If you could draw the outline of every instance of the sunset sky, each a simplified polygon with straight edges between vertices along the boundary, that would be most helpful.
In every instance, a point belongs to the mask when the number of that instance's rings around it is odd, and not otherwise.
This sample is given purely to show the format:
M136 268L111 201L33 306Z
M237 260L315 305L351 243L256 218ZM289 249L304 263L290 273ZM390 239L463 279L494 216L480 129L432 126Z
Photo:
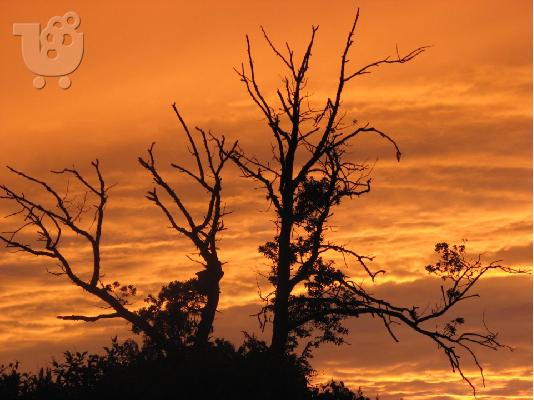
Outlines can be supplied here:
M391 147L373 136L356 140L350 157L374 164L372 192L338 208L329 237L362 253L376 256L372 268L388 270L370 290L400 304L427 306L439 301L439 280L429 278L423 266L434 260L433 250L435 242L468 240L468 250L488 261L502 259L505 265L532 268L532 4L529 0L365 1L201 1L74 1L20 2L0 0L0 164L12 166L65 187L47 171L74 165L89 174L89 161L99 157L107 182L113 184L104 228L103 261L105 280L135 284L139 291L137 306L141 306L143 298L171 280L193 277L198 267L186 257L195 251L189 242L168 229L166 220L143 196L153 185L136 160L153 141L161 168L194 210L203 206L204 196L166 166L172 161L190 163L183 136L170 106L175 101L188 122L240 141L243 148L261 157L270 152L269 131L233 69L246 58L245 34L250 34L260 82L273 100L284 69L262 40L261 24L278 44L287 41L301 54L313 24L320 25L310 69L310 92L320 104L333 94L338 76L340 55L357 6L361 14L349 66L355 68L396 52L396 44L402 53L425 44L433 47L409 64L386 66L349 84L343 104L351 118L370 123L396 139L404 156L399 164ZM67 349L99 351L115 334L124 339L130 336L127 324L116 319L91 324L56 320L58 314L101 313L101 304L64 279L46 273L47 261L0 249L0 364L19 359L25 368L35 369ZM448 361L431 342L399 328L400 343L393 343L380 321L361 318L350 322L349 346L323 346L312 361L318 381L336 378L382 399L472 399L470 389L449 367ZM256 248L274 235L273 214L260 191L231 165L224 172L223 198L232 214L226 218L220 248L221 258L227 261L215 334L240 343L243 330L262 334L253 315L258 309L257 277L269 267ZM466 317L468 326L482 326L482 317L514 351L479 351L486 374L486 389L472 364L465 364L483 399L532 399L532 277L495 274L480 282L480 298L471 300L455 313ZM56 78L48 78L44 90L32 87L33 75L23 63L20 37L11 36L13 22L45 22L72 9L80 15L85 39L84 57L67 91L58 87ZM0 180L30 194L36 190L0 169ZM88 253L69 241L77 266L83 271ZM0 201L0 215L7 215L12 209ZM0 230L10 225L1 219Z

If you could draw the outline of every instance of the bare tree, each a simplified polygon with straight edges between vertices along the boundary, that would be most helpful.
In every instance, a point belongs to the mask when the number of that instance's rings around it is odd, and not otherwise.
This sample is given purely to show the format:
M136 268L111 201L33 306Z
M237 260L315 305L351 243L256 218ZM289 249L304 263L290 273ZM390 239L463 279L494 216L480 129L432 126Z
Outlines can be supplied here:
M5 185L0 185L0 198L15 204L18 209L8 217L20 217L21 223L15 230L0 234L0 240L4 242L8 248L55 261L59 269L48 272L56 276L66 276L71 282L99 299L113 311L93 316L77 315L57 316L61 319L66 320L93 322L103 319L123 318L163 347L168 348L165 340L153 326L134 312L127 308L129 296L135 295L136 289L131 285L122 285L118 282L104 283L103 278L101 256L101 246L105 209L110 188L105 183L98 160L91 163L95 173L96 183L85 177L75 167L52 172L59 175L70 175L81 187L84 193L80 196L68 194L62 195L50 184L11 167L7 168L15 175L39 187L42 194L47 195L52 203L48 207L45 199L37 200ZM89 277L84 280L83 273L77 272L80 268L62 246L69 234L90 246L92 270ZM89 227L85 227L81 217L91 213ZM30 230L33 239L24 240Z
M179 325L187 329L179 332L194 332L194 343L198 346L207 345L218 305L220 291L219 282L223 275L222 264L217 253L217 234L224 229L223 218L226 213L221 202L222 169L235 147L225 150L225 138L219 139L198 128L202 145L198 146L174 104L172 105L185 131L198 170L195 174L179 164L171 164L174 168L190 177L208 193L206 212L201 221L196 223L192 214L175 191L158 172L154 156L153 145L148 149L148 159L139 158L140 164L149 171L155 183L178 208L186 222L182 226L155 188L147 193L147 198L162 210L174 229L191 240L198 250L203 262L203 270L197 273L197 278L186 282L172 282L161 291L159 301L153 296L148 297L149 307L136 311L128 310L128 298L137 294L134 285L122 285L118 282L104 283L101 263L101 246L104 217L110 187L106 185L97 159L92 164L96 177L95 184L73 167L51 172L57 175L69 175L82 187L82 194L60 194L52 185L13 168L7 167L13 174L40 187L42 194L48 195L53 205L48 207L46 199L34 199L5 185L0 185L0 198L16 204L18 209L8 217L20 217L21 222L13 231L0 234L0 238L9 248L37 256L55 260L60 270L48 271L55 276L65 276L73 283L101 300L112 312L92 316L78 315L57 316L61 319L91 322L112 318L122 318L131 323L135 332L141 332L160 348L170 351L177 346L180 339L162 328L163 309L170 302L174 302L173 306L187 322L170 321L173 331ZM67 232L86 242L91 250L92 273L89 279L85 279L64 247ZM24 242L29 229L36 236L29 242ZM89 214L90 225L86 228L81 219Z
M310 61L318 27L312 26L311 37L300 62L296 60L295 53L286 42L284 52L278 49L262 27L262 32L268 45L287 71L280 89L276 90L277 105L267 100L272 96L264 94L258 82L249 37L246 38L248 60L237 72L250 97L262 113L273 136L272 159L265 161L249 155L240 147L231 157L245 176L257 182L264 188L276 214L276 233L274 239L261 246L260 251L273 263L268 279L275 289L264 297L266 304L258 316L263 326L272 321L272 352L280 355L294 350L301 338L310 338L303 354L307 356L313 347L323 342L342 343L347 330L341 322L349 316L371 315L382 319L388 332L396 339L391 325L401 323L430 338L444 351L452 366L470 384L460 368L459 348L467 351L480 367L472 347L478 345L495 349L502 346L491 331L459 333L463 319L459 317L446 324L442 330L427 328L425 324L446 315L459 302L474 296L469 292L483 274L492 269L515 272L497 263L483 266L480 260L472 265L463 258L463 247L450 249L445 243L437 246L445 260L428 270L451 283L451 287L442 291L443 302L426 313L420 313L416 307L400 307L375 297L350 278L355 272L340 269L332 258L335 253L355 262L373 281L383 270L372 272L368 265L372 258L327 240L328 222L336 207L344 201L363 195L371 190L370 169L368 165L349 161L346 153L350 144L360 136L371 133L389 142L395 151L396 158L400 161L401 153L397 144L389 135L367 123L362 124L352 119L347 122L346 113L342 111L342 97L347 84L383 65L408 63L425 51L426 47L420 47L403 55L397 51L395 57L387 57L353 70L349 70L349 52L353 44L359 16L358 10L343 49L336 92L320 107L315 107L307 91Z
M200 346L207 344L213 325L219 301L220 287L219 283L224 274L222 266L223 262L219 259L217 243L218 233L225 229L223 219L226 213L221 202L222 179L221 175L224 165L233 154L237 143L225 151L225 138L219 139L196 126L196 130L200 137L200 144L198 144L178 110L175 103L173 109L187 138L190 152L196 165L196 172L181 164L171 163L178 172L192 179L192 181L207 193L205 214L198 221L184 203L180 195L161 175L157 168L153 152L154 143L148 150L148 159L139 157L139 162L151 175L156 187L147 193L147 198L160 208L173 229L190 240L198 251L203 269L195 274L198 278L195 285L199 293L206 296L205 304L202 308L195 341ZM174 213L170 207L160 196L158 189L162 191L170 204L176 206L178 213Z

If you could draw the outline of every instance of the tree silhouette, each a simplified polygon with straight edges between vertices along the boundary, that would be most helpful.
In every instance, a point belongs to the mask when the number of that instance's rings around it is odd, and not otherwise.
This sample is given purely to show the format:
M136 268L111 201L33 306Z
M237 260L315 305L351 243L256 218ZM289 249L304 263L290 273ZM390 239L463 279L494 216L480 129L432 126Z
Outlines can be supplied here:
M165 340L159 332L143 318L127 308L128 298L137 292L133 285L122 285L118 282L104 283L101 262L101 243L105 211L110 187L106 185L98 160L92 162L97 184L92 182L73 167L51 172L60 175L69 175L82 187L83 195L77 196L66 194L62 195L48 183L33 177L11 167L7 167L13 174L40 187L41 191L52 200L52 205L47 205L45 201L37 200L14 190L5 185L0 185L0 198L13 203L19 208L8 217L20 217L23 222L12 232L0 234L0 239L9 248L37 256L55 260L58 270L48 272L56 276L66 276L71 282L102 301L114 311L93 316L77 315L57 316L61 319L66 320L93 322L103 319L123 318L162 346L167 347ZM84 242L91 248L90 263L93 269L89 277L85 278L77 272L72 259L64 250L62 243L73 236L80 241L80 247ZM81 218L93 210L88 228ZM29 229L34 236L31 241L23 242Z
M208 193L205 215L198 222L185 205L181 197L161 175L156 166L153 149L154 143L148 150L148 159L139 157L139 162L151 175L156 186L167 195L171 203L175 205L184 221L182 224L179 218L160 196L156 188L148 192L147 198L160 208L173 229L178 233L186 237L194 244L202 261L203 269L197 273L197 279L189 282L191 294L198 293L206 298L205 303L199 311L200 315L195 340L195 344L199 346L206 346L212 328L219 300L220 287L219 283L224 274L217 250L217 234L224 229L223 218L225 214L224 207L221 203L222 180L221 173L225 164L232 155L237 143L230 148L225 150L225 138L219 139L200 128L195 128L200 135L201 145L197 143L174 103L173 109L184 131L190 146L189 150L196 164L197 171L192 171L181 164L171 163L172 167L188 177ZM158 304L152 297L152 310ZM215 144L211 149L209 141Z
M247 62L236 70L250 97L261 112L274 138L271 161L263 161L240 148L231 156L245 177L260 183L276 213L274 240L261 245L259 250L273 264L268 279L275 289L263 298L266 303L258 316L262 325L272 323L271 351L280 355L294 351L300 339L308 338L303 355L309 355L311 349L324 342L342 343L347 330L342 323L345 318L367 315L381 318L388 332L397 341L392 325L402 324L431 339L444 351L452 367L472 386L461 370L459 349L465 349L482 371L472 347L478 345L494 349L502 346L490 330L481 333L461 332L462 318L456 318L441 328L429 328L428 324L447 314L459 302L474 296L470 291L483 274L492 269L517 272L497 263L482 265L480 259L471 264L464 256L464 247L450 247L444 243L437 245L436 250L441 256L441 261L426 269L451 284L449 288L443 288L442 303L424 313L414 306L399 306L374 296L361 285L350 279L353 272L339 268L332 256L336 254L342 256L346 264L353 261L373 280L385 270L373 271L367 266L373 259L327 239L328 221L342 202L363 195L371 190L370 168L367 164L351 162L347 154L348 147L359 137L370 132L392 144L398 161L402 155L397 144L388 134L366 123L348 119L342 108L343 93L351 81L383 65L407 63L424 52L427 47L420 47L404 55L384 58L353 70L349 69L349 53L353 44L359 16L358 10L343 49L336 92L322 107L315 106L307 90L310 61L318 27L313 25L310 39L301 60L297 62L293 49L286 43L285 51L279 50L262 27L262 32L267 44L286 70L281 89L276 90L277 104L271 104L258 83L250 41L247 35Z
M341 383L333 382L318 386L310 385L305 364L295 357L288 357L279 370L273 371L271 367L272 354L266 344L248 336L243 344L238 348L223 340L216 340L200 352L196 346L183 347L173 354L154 353L152 347L140 346L131 339L120 343L116 338L98 354L76 351L65 351L63 356L35 374L22 371L17 363L0 366L0 399L5 400L38 400L42 399L73 400L86 400L121 396L130 399L199 399L266 400L277 399L312 400L369 400L359 392L353 393Z
M128 299L137 294L134 285L122 285L118 282L104 283L101 262L101 243L105 211L110 188L105 182L98 159L92 163L97 184L85 177L74 167L52 172L57 175L69 175L81 188L81 193L69 193L70 184L65 195L60 194L52 185L13 168L7 167L13 174L40 187L42 193L48 195L52 201L52 205L47 205L47 200L36 200L5 185L0 185L0 198L14 203L19 208L8 217L20 217L22 221L17 228L6 234L0 234L0 238L8 248L57 261L58 270L49 272L56 276L65 276L73 283L101 300L114 311L93 316L77 315L57 316L64 320L93 322L111 318L122 318L132 324L134 332L141 333L160 349L171 351L177 346L193 343L198 346L206 346L211 332L219 298L219 282L223 275L222 264L217 255L217 234L224 229L223 219L225 212L221 202L221 172L226 162L233 153L233 148L223 151L226 141L207 134L199 128L205 160L201 156L197 145L175 105L172 106L184 129L198 168L197 175L179 164L171 164L177 170L190 176L209 193L205 217L197 224L177 193L158 172L153 151L154 143L148 150L148 159L139 158L139 162L151 175L156 185L163 190L178 207L187 222L187 227L181 225L160 197L156 188L148 192L147 198L163 211L174 229L192 241L204 261L204 270L197 273L197 278L184 282L175 281L164 286L157 297L151 296L147 298L148 306L136 312L128 309ZM87 280L73 266L75 260L62 248L62 242L70 239L69 235L73 235L90 245L92 272ZM33 230L34 241L23 242L28 230ZM81 220L93 211L88 224ZM211 149L209 141L213 141L215 150Z

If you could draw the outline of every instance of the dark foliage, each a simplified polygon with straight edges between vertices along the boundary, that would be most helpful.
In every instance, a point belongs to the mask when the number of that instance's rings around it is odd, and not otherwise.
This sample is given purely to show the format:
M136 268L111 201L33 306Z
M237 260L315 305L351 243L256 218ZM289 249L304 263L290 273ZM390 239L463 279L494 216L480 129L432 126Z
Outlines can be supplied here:
M206 348L187 346L171 355L154 354L153 349L141 348L132 339L121 343L114 339L103 355L65 352L62 361L54 361L51 366L35 374L21 372L17 363L0 367L0 398L4 400L19 399L44 399L65 400L103 399L117 396L127 399L200 399L236 400L243 399L270 400L274 399L365 400L360 391L353 393L341 383L333 382L318 386L310 386L309 381L312 371L306 362L291 355L281 360L273 357L266 344L251 337L247 337L244 344L237 349L231 343L218 339Z
M206 302L206 297L198 290L198 279L191 279L185 282L177 281L170 282L168 285L163 286L157 297L150 295L144 300L148 305L137 312L142 318L150 323L169 343L173 343L173 346L180 348L194 343L194 339L198 328L201 313ZM150 337L145 336L145 346L154 348L154 344ZM138 334L142 332L134 326L133 331Z

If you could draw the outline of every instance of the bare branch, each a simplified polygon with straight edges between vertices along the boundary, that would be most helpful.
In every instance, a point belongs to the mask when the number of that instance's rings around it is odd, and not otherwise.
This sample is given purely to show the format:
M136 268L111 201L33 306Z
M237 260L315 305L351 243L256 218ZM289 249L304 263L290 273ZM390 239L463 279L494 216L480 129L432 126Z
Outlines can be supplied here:
M111 313L107 314L102 314L94 316L71 315L63 316L57 316L58 319L74 321L95 322L102 319L107 319L118 318L122 317L117 313Z

